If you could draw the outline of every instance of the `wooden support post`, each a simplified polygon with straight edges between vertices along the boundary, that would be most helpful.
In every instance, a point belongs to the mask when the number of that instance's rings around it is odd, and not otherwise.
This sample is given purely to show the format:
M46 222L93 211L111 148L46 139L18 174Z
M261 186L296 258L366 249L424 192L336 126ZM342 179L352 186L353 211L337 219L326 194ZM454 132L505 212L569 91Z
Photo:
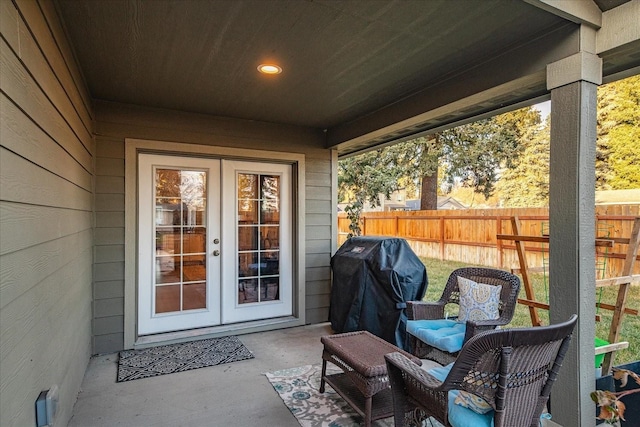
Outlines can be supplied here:
M520 272L522 277L526 295L528 300L535 301L534 291L529 278L527 259L526 261L525 244L523 240L515 240L515 244L520 264ZM532 326L541 326L541 321L535 306L530 305L528 306L532 324ZM515 215L511 220L513 232L516 235L521 235L521 230L519 218Z
M625 308L628 290L631 281L619 285L618 295L612 320L608 340L611 344L617 342L620 334L622 320L625 313ZM633 268L640 244L640 218L636 218L633 227L622 272L622 276L631 276L633 273ZM608 374L614 362L615 352L610 352L605 355L602 367L602 371L603 375Z

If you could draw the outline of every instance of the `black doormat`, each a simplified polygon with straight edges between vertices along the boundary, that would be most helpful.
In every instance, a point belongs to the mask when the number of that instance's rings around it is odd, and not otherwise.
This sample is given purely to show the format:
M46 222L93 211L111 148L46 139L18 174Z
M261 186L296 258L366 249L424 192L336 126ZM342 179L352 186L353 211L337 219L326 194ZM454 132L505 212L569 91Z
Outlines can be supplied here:
M179 372L254 358L252 353L244 346L236 336L228 336L229 337L215 338L175 344L137 350L127 350L119 352L117 382L121 382Z

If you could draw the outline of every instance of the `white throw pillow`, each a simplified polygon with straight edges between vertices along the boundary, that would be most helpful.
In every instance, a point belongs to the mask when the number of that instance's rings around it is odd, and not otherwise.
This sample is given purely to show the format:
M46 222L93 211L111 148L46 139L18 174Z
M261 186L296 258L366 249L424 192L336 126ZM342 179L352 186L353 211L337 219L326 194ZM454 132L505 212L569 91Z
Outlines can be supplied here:
M502 285L491 285L475 282L466 278L457 276L460 295L458 322L485 320L494 320L499 318L499 307Z

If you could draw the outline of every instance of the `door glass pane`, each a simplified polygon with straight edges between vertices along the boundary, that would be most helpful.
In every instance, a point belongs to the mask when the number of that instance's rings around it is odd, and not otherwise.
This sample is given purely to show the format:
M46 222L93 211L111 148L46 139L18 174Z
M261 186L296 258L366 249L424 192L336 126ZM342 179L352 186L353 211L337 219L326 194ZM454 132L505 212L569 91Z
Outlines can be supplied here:
M258 207L258 201L251 199L240 199L238 202L238 220L239 224L244 225L253 225L258 224L258 216L259 212Z
M197 309L201 309L206 308L206 285L205 281L200 283L188 284L184 285L184 299L183 306L184 310Z
M156 243L155 266L155 314L206 308L206 246L207 172L197 170L169 169L157 168L155 172L155 229Z
M195 230L186 230L182 235L183 244L182 251L185 254L204 254L206 251L206 229L203 227L195 227Z
M248 199L252 199L254 200L258 198L258 175L252 174L247 174L240 173L238 176L238 200Z
M156 283L159 284L180 283L180 257L169 256L165 256L163 251L156 251Z
M280 231L279 226L261 226L260 229L260 233L261 249L267 250L280 249L280 243L279 239Z
M279 222L280 200L279 177L275 176L262 176L261 183L261 214L260 219L262 224L278 224Z
M265 251L260 254L260 276L273 275L279 275L279 255L278 251Z
M238 231L239 266L238 271L238 303L243 304L277 300L279 296L279 279L280 269L279 265L280 247L280 208L281 202L280 187L281 177L277 175L239 173L237 177Z
M179 311L181 302L180 299L180 285L156 286L156 313L163 313Z
M276 277L272 278L266 279L263 280L261 291L262 290L263 294L261 299L264 301L270 301L279 299L279 279Z
M257 276L258 270L258 258L257 253L253 252L247 253L239 253L239 277L252 277Z
M238 287L239 291L238 302L239 304L252 303L258 302L258 279L249 279L245 280L239 280L239 285Z
M257 227L249 226L238 226L238 249L241 251L254 250L258 250L258 233L259 229Z
M184 255L183 258L183 266L182 270L183 274L183 282L206 281L206 264L204 255Z

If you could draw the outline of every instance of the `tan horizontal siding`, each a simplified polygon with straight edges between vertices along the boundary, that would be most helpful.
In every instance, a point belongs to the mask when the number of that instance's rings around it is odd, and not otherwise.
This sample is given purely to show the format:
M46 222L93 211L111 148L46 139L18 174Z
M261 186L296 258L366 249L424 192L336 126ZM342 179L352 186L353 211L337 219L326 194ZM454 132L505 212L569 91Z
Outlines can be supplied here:
M113 334L122 333L123 324L124 320L123 316L111 316L107 317L103 317L94 319L93 326L93 335L106 335Z
M93 351L98 354L110 353L114 351L113 349L121 346L124 339L124 333L113 333L111 334L94 334L93 343Z
M56 144L54 140L31 120L10 100L4 94L0 94L0 115L5 126L3 130L3 146L17 155L24 158L50 172L87 190L91 190L92 183L91 164L83 165L70 156L61 145Z
M306 227L307 238L310 240L317 240L330 239L332 230L332 227L329 225L315 225L311 226Z
M68 152L70 156L90 170L92 157L86 146L92 146L92 141L83 140L82 137L89 138L90 136L81 131L79 136L69 125L66 121L65 114L73 114L73 111L60 110L53 104L38 84L24 68L20 59L15 56L15 52L0 39L0 56L3 62L2 85L4 91L8 98L22 110L30 119L34 121L54 140Z
M94 298L97 300L120 298L124 297L124 280L113 280L115 281L110 281L94 282Z
M316 281L329 280L331 275L330 266L322 266L320 267L307 267L307 281Z
M0 152L0 175L4 184L2 198L4 200L28 204L88 211L92 210L92 195L90 191L79 186L35 165L27 159L21 157L1 147Z
M27 204L8 201L0 201L0 233L2 237L2 254L16 252L46 242L83 232L91 228L91 213L83 210L70 210L58 207L35 206Z
M0 156L0 278L0 396L0 426L35 426L34 403L40 392L57 384L60 394L56 424L67 425L91 352L92 299L94 142L92 137L93 115L88 94L51 2L17 0L0 2L0 19L2 34L0 41L0 86L1 141Z
M314 240L308 240L306 243L306 254L325 254L329 255L331 251L331 239L327 238L328 239Z
M100 242L96 237L95 242L95 257L103 262L107 263L116 262L124 262L124 245L114 244L110 245L105 242Z
M306 184L307 188L316 187L325 187L331 185L331 174L328 172L320 173L322 172L311 172L307 171L306 178Z
M305 204L307 214L314 214L331 212L332 204L331 200L320 200L312 199L308 198ZM335 208L335 206L332 207Z
M327 307L317 308L311 308L306 311L307 315L307 323L311 324L318 323L327 322L329 315L329 310L328 305Z
M329 302L330 298L329 294L309 295L309 293L306 297L306 303L307 309L312 310L325 308L329 306Z
M124 230L124 213L116 211L114 212L100 212L96 213L96 227L109 227L120 228Z

